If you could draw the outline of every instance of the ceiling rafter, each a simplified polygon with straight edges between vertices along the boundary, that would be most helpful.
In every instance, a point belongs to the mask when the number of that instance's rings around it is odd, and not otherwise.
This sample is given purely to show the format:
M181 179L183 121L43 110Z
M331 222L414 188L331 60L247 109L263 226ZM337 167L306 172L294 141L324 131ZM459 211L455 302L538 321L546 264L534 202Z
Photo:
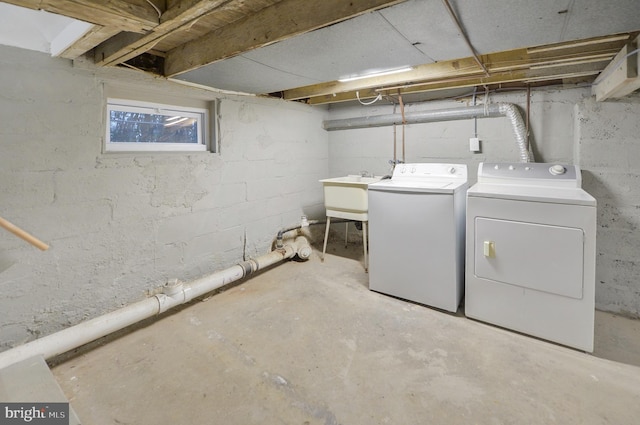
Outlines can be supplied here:
M408 0L327 0L311 2L307 0L0 0L5 3L37 10L42 10L88 22L95 26L57 56L73 59L89 52L98 66L125 65L170 77L305 33L356 17L365 13L403 3ZM370 77L348 82L330 81L261 95L306 102L310 104L331 103L354 100L357 92L361 99L377 97L379 93L386 94L428 92L482 85L557 83L561 81L585 81L602 71L624 44L638 36L638 30L626 33L484 54L477 54L470 39L466 40L474 56L414 66L410 71L391 75ZM465 31L453 12L459 31ZM450 0L442 0L446 7Z
M151 30L159 24L159 17L154 8L144 0L40 0L4 0L2 2L35 10L41 10L69 17L104 27L117 28L121 31L127 31L141 33L145 33Z
M75 59L94 48L97 45L107 40L121 32L119 28L111 27L106 27L98 25L94 25L89 31L67 48L60 54L58 56L69 59Z
M165 67L165 75L171 77L208 64L231 57L250 50L264 46L354 17L361 14L400 3L407 0L327 0L310 2L306 0L284 0L248 16L237 22L223 27L197 39L186 43L167 52Z
M154 48L156 44L171 33L190 26L196 21L214 10L222 8L234 2L234 0L184 0L162 13L160 24L151 32L145 35L138 35L120 34L96 47L94 56L97 65L114 65L122 63Z
M547 80L552 81L598 74L611 60L625 43L637 33L628 33L619 35L582 40L532 48L526 48L494 53L479 56L491 75L485 75L476 65L475 57L471 57L416 66L409 72L384 76L365 78L351 82L343 82L335 81L307 86L272 94L287 100L303 100L311 104L331 103L355 100L357 91L361 99L375 98L379 93L387 94L423 92L453 88L478 86L511 82L522 82Z

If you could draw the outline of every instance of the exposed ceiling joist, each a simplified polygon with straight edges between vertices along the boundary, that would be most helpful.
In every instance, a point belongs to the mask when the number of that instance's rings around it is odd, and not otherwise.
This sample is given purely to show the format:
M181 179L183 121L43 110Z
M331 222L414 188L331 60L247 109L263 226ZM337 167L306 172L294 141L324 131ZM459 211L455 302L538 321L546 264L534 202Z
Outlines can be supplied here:
M488 54L480 57L489 72L488 77L478 68L473 57L416 66L410 71L402 73L376 77L365 78L351 82L343 82L335 81L298 88L281 92L280 96L287 100L305 100L309 103L316 104L354 100L358 91L361 99L375 97L379 93L413 93L452 88L478 86L511 82L527 82L538 81L542 79L555 80L598 74L612 59L629 38L630 34L610 36L533 48L526 48Z
M620 51L597 79L592 91L598 101L602 101L611 98L623 97L640 88L640 55L638 55L638 49L640 46L640 36L634 41L626 44Z
M169 77L254 49L268 45L281 40L339 22L367 12L400 3L406 0L324 0L320 2L310 2L306 0L284 0L253 14L237 22L223 27L195 40L186 43L167 52L165 67L165 75Z
M580 64L564 67L561 72L552 69L534 70L505 71L493 74L489 77L483 76L453 78L419 84L411 84L381 89L366 89L358 92L358 97L363 100L375 98L379 94L387 96L395 96L399 93L404 94L422 93L468 87L478 87L520 82L526 84L542 81L556 81L596 75L600 72L603 66L601 62L585 66ZM307 103L314 105L352 101L356 99L356 91L330 95L318 96L307 99Z
M92 49L97 45L120 33L120 29L115 27L106 27L95 25L92 29L66 49L58 56L68 59L75 59Z
M120 28L120 30L142 33L149 31L159 24L158 12L145 0L63 0L3 0L3 2L35 10L42 10L76 19L105 27Z
M214 88L321 104L355 100L357 92L362 100L382 94L429 93L426 97L439 96L431 92L465 87L534 84L555 84L566 81L592 82L624 45L637 37L640 23L629 0L616 0L607 8L612 14L606 22L589 14L589 7L583 5L560 11L555 0L541 0L526 5L495 4L493 0L466 2L461 0L225 0L0 0L7 34L18 33L37 50L73 60L87 51L98 66L121 65ZM64 37L43 30L38 38L34 32L49 14L30 11L8 5L50 12L93 24L54 18L52 28L64 28ZM468 18L479 14L487 18L498 11L514 21L482 24ZM30 18L23 31L6 19L11 13ZM382 76L385 71L397 71L410 66L409 71ZM466 37L466 43L475 55L470 56L460 37ZM350 75L357 80L330 81ZM571 36L564 37L566 28L572 29ZM599 0L583 0L594 6ZM627 91L636 86L625 83ZM447 18L447 5L453 21Z
M172 32L188 27L196 21L212 11L221 8L234 0L183 0L163 13L160 24L149 34L142 36L136 36L121 34L96 47L95 56L96 63L100 65L114 65L119 64L150 50L160 41Z

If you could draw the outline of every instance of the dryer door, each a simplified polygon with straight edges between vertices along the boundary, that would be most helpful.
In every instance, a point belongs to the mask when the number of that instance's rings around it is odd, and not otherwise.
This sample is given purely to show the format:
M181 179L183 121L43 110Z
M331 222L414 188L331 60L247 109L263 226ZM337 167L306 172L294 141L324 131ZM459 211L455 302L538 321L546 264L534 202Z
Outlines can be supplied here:
M583 268L584 234L582 230L575 228L477 217L475 225L475 275L480 278L578 299L583 298Z

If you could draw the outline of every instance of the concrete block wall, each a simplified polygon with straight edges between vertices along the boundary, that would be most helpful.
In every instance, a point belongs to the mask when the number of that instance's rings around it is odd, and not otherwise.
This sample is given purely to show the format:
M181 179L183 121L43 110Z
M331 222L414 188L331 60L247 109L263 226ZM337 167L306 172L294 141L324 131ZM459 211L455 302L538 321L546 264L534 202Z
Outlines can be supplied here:
M229 266L243 259L267 253L278 229L300 222L300 215L323 216L323 195L318 180L328 175L328 136L321 126L327 110L281 101L225 95L188 88L128 70L99 69L33 52L0 45L0 215L52 245L43 253L0 228L0 351L141 299L170 278L188 280ZM220 153L176 154L105 154L101 153L105 122L105 85L124 80L151 92L170 97L220 99Z
M617 101L597 102L591 97L576 104L576 154L579 165L585 170L583 185L598 201L597 266L596 295L597 307L634 317L640 317L640 95Z
M638 231L640 221L640 95L620 101L599 103L592 98L590 88L532 90L530 119L531 137L537 162L577 163L583 170L583 187L598 200L596 308L623 314L632 317L640 317L640 235ZM405 130L406 162L447 162L467 164L470 183L476 183L477 165L481 161L518 162L518 155L509 121L505 118L485 118L477 120L478 137L482 140L482 153L471 153L468 148L468 140L475 132L473 120L408 125ZM385 174L391 171L387 161L393 157L393 127L334 131L329 133L330 175L335 176L357 173L364 170L377 174ZM335 105L330 110L330 119L391 114L395 107L379 102L371 106ZM406 106L407 112L468 106L469 97L459 100L436 101ZM527 93L520 91L490 95L490 102L508 102L518 105L524 117ZM399 159L400 153L401 130L398 125L396 132Z

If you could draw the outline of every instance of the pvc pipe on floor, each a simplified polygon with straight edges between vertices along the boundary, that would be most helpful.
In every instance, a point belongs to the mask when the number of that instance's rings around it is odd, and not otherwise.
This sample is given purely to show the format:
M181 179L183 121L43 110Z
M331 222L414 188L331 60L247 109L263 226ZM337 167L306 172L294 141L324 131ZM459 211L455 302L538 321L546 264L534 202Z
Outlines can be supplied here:
M42 355L47 360L153 316L157 315L228 284L248 276L257 271L276 264L293 257L300 251L302 258L308 258L307 253L310 249L306 238L299 236L279 249L254 259L244 261L229 268L187 283L183 283L176 280L166 285L162 293L74 326L0 353L0 369L29 358Z

